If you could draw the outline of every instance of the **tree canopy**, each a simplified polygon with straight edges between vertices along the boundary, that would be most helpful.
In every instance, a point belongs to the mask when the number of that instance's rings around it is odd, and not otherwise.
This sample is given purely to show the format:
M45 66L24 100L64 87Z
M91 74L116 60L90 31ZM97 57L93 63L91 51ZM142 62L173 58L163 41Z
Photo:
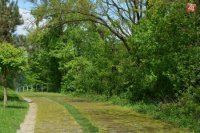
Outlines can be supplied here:
M182 106L191 111L194 116L199 118L198 109L200 102L200 46L199 42L200 16L200 12L198 8L196 12L186 12L186 6L188 2L195 3L199 6L199 2L192 0L188 1L168 0L28 0L36 4L35 8L31 12L36 21L36 28L29 33L26 38L20 37L13 42L18 44L17 46L25 46L27 51L28 63L27 69L20 75L23 80L23 84L44 84L49 87L49 91L56 92L66 93L103 95L105 99L115 98L124 99L131 103L137 102L166 103L176 103L178 107ZM15 57L2 62L10 62L6 65L14 69L15 63L18 69L20 63L15 62ZM0 34L0 37L7 41L7 34ZM15 7L14 4L7 4L6 8ZM0 64L1 71L5 70L4 64ZM7 30L9 34L10 37L13 30ZM16 23L7 27L15 27ZM3 19L1 19L2 25L5 25ZM9 20L13 23L14 18ZM3 50L2 53L9 54ZM8 48L12 49L9 44Z
M21 20L21 15L19 13L19 9L17 3L17 1L9 0L1 0L0 3L0 42L5 42L3 41L12 42L12 35L15 31L16 30L16 26L22 24L23 22L22 18Z
M26 58L24 49L18 49L16 48L12 45L8 43L0 43L0 76L1 76L3 80L4 92L4 105L6 104L7 100L7 91L8 83L7 79L12 73L16 73L18 71L22 70L26 62Z

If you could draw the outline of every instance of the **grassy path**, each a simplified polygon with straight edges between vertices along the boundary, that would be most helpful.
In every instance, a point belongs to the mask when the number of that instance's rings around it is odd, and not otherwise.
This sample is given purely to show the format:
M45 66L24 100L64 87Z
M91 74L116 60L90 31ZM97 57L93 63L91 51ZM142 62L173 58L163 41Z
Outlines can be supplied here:
M82 133L81 128L74 119L63 106L51 100L44 97L32 97L34 98L30 98L37 104L38 108L37 116L36 121L35 129L35 133L74 133Z
M38 105L38 111L37 116L35 133L42 133L46 132L51 133L80 133L78 132L93 133L97 132L104 133L160 133L164 133L168 132L173 133L183 133L188 131L180 129L175 128L171 125L151 118L145 115L140 114L133 111L127 108L116 106L109 104L90 101L78 98L73 98L56 94L37 93L29 94L29 95Z
M171 125L160 121L159 120L155 120L145 115L137 113L132 110L118 106L115 106L110 104L94 102L81 99L77 98L61 97L51 97L51 99L72 105L73 106L79 110L82 115L86 116L91 122L99 128L99 132L102 133L183 133L188 131L186 131L175 128Z

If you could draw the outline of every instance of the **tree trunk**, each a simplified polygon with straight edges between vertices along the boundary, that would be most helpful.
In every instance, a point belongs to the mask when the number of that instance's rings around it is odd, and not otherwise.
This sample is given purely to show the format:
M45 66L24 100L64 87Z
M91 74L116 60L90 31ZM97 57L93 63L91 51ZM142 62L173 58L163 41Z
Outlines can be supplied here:
M7 69L4 74L3 78L4 92L4 107L6 107L7 101L8 100L7 93Z
M7 99L7 87L4 86L4 107L6 107L7 101L8 97Z
M14 74L13 79L13 87L16 92L17 92L16 81L16 76Z

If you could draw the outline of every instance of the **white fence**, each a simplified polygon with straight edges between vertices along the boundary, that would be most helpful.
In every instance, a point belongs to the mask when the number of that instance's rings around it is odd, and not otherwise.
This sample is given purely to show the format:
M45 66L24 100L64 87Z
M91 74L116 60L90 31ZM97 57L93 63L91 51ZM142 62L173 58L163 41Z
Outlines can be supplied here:
M35 84L33 85L25 85L21 87L16 88L16 92L48 92L48 88L49 90L48 85L42 84Z

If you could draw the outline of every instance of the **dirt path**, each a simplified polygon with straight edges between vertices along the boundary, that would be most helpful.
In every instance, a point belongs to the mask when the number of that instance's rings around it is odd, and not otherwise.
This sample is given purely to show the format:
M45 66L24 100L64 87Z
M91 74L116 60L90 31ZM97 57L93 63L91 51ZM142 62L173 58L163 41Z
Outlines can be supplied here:
M29 110L25 118L24 122L20 125L20 129L16 132L19 133L34 133L35 122L37 110L37 106L31 99L25 98L23 99L29 103Z

